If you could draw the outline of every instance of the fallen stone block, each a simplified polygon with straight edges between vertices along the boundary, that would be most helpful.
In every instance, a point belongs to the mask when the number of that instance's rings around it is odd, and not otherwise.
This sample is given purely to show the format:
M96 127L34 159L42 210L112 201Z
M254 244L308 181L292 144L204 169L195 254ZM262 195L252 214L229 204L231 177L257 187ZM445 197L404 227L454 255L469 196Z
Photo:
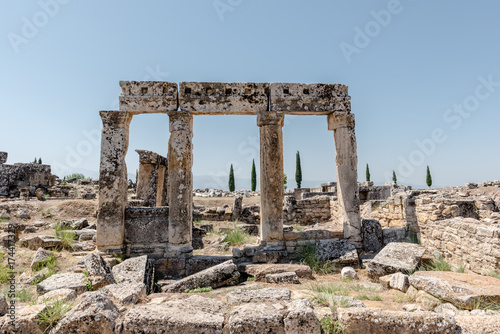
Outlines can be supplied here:
M37 301L39 304L44 303L52 302L58 300L65 301L63 302L68 302L74 300L77 296L75 291L71 289L63 288L61 289L53 290L46 293L40 296L39 296Z
M316 244L315 253L316 258L321 261L326 261L328 260L340 266L350 266L359 267L359 258L358 253L355 246L351 244L344 240L334 239L327 239L325 240L316 240Z
M485 307L495 303L500 305L500 280L492 277L479 275L470 273L443 272L433 271L419 271L409 277L410 284L418 290L422 290L439 299L447 301L460 308L469 309Z
M270 288L264 288L262 289L252 290L248 290L240 289L230 292L227 296L227 302L229 305L253 302L282 301L286 301L290 300L291 296L291 290L284 288L280 289Z
M342 279L349 279L353 280L358 279L358 277L356 271L351 267L343 267L341 271L341 275Z
M154 269L152 263L148 260L147 256L141 256L128 259L117 265L112 268L113 276L117 284L127 284L140 283L145 285L147 294L151 292L153 281L153 275Z
M456 323L458 328L456 333L465 334L496 334L500 333L500 315L478 316L459 316L455 316Z
M287 305L288 310L288 314L284 319L284 329L286 334L321 334L321 328L320 323L314 312L313 308L310 301L306 299L300 300L295 300Z
M60 246L62 241L54 236L46 235L37 235L35 236L27 236L23 237L20 241L20 246L28 248L35 251L40 248L47 249L51 249L56 248Z
M454 318L445 316L430 312L414 312L388 311L380 309L364 308L339 308L337 310L339 323L346 328L345 333L350 334L366 333L375 334L398 334L402 333L409 334L419 334L423 333L430 334L455 334L456 323Z
M398 290L406 293L410 285L409 284L409 279L407 275L400 273L396 273L392 275L391 276L389 283L389 287L393 289L397 289Z
M245 304L237 306L232 309L226 326L227 330L230 334L244 334L267 333L285 334L284 329L284 319L285 311L283 306L275 304L267 304L254 303L250 304Z
M117 301L121 304L136 304L140 300L146 298L146 286L142 283L123 283L121 284L114 284L108 285L102 288L101 291L111 298Z
M385 247L371 260L367 266L367 273L370 278L375 279L379 277L398 272L411 272L415 270L420 263L426 251L425 247L416 244L406 243L390 243Z
M294 272L285 272L283 273L271 274L267 274L266 277L266 282L268 283L281 284L300 284L300 282L296 273Z
M42 267L44 263L48 260L52 252L44 249L43 248L39 248L35 254L33 258L32 262L30 266L32 270L37 270Z
M182 279L173 284L162 287L162 292L183 292L186 290L190 290L203 287L208 287L217 288L238 280L240 274L237 269L237 267L231 260L207 269Z
M40 313L46 309L47 305L35 305L31 306L27 306L22 308L16 309L16 318L13 325L11 319L7 316L0 317L0 333L4 334L11 333L34 334L43 334L43 328L39 325L38 321Z
M222 334L224 325L224 304L216 300L195 295L188 298L179 300L171 300L160 303L153 303L136 306L128 310L124 315L117 323L115 329L115 333L122 334L165 333L174 333L193 334L197 333L216 334Z
M296 273L299 278L303 278L312 279L312 270L309 266L305 265L293 264L255 264L243 263L238 265L238 269L239 271L255 278L255 281L261 281L265 280L266 275L270 274L274 274L286 272L292 272Z
M108 263L106 263L99 253L92 253L84 257L82 261L86 271L88 278L91 282L94 289L98 289L107 285L116 283L113 275L112 270Z
M44 294L51 291L65 288L73 290L78 294L81 294L89 290L88 289L83 274L79 273L64 273L60 274L56 274L49 277L38 284L37 285L36 289L39 294Z
M73 307L58 323L52 332L57 333L91 333L110 334L114 333L115 322L120 314L118 309L114 303L103 293L99 291L85 293L78 297Z

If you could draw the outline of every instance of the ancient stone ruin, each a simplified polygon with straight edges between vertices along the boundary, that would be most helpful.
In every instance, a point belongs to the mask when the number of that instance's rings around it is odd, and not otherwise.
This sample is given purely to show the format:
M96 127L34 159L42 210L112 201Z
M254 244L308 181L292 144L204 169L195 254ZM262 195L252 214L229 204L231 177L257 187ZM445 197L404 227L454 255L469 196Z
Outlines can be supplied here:
M334 132L337 179L336 189L344 238L351 244L360 247L362 239L357 180L357 160L354 116L351 112L350 99L347 86L338 84L258 83L214 83L184 82L180 83L121 81L122 92L120 96L120 110L99 112L103 121L97 226L97 246L100 251L111 253L125 253L131 255L147 254L153 257L173 257L188 258L192 256L193 189L192 156L193 115L255 115L260 131L260 175L261 193L260 232L261 248L276 251L285 250L285 241L283 229L283 204L284 198L283 171L283 147L282 128L285 115L326 115L328 128ZM170 137L166 159L150 151L139 151L140 161L137 196L148 208L131 207L127 202L127 170L125 159L128 147L129 126L134 114L163 113L168 114L170 123Z
M8 155L8 152L0 152L0 196L7 197L19 197L20 195L29 196L35 196L35 193L38 188L46 188L55 184L55 178L51 173L51 168L49 165L29 163L18 163L11 165L6 164Z

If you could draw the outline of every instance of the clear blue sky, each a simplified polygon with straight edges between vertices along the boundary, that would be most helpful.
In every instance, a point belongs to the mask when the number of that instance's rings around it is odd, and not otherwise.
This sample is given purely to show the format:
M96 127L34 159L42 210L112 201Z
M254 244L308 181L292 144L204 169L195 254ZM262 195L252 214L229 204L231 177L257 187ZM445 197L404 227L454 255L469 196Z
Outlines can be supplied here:
M32 161L35 156L50 164L59 176L75 172L96 176L99 166L101 120L99 110L117 109L117 99L120 92L119 80L340 83L348 85L356 120L360 181L364 180L366 163L370 164L372 179L380 185L390 179L395 169L401 183L424 186L426 165L430 165L435 186L460 185L465 182L500 179L500 156L497 151L500 140L500 46L498 42L500 3L496 1L347 1L246 0L134 1L70 1L66 0L16 1L0 0L0 151L9 151L9 163ZM233 163L239 179L249 179L252 157L258 162L258 129L254 116L204 117L194 119L194 171L197 185L226 186L228 166ZM288 117L284 129L285 169L292 187L295 170L295 151L301 152L305 186L335 180L333 132L327 131L326 116ZM169 132L167 115L140 115L132 120L129 151L127 158L129 173L134 174L139 163L135 149L148 149L166 155ZM242 180L236 183L238 188L250 187ZM421 149L415 142L426 143Z

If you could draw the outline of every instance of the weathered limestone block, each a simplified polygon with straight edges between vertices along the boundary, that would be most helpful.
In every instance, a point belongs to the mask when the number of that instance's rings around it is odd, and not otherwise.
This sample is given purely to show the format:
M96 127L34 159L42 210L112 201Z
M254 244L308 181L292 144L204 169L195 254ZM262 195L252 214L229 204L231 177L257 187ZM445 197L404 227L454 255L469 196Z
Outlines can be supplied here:
M416 244L406 243L390 243L371 260L367 266L367 273L370 278L375 279L379 277L398 272L413 272L420 263L426 251L425 247Z
M34 256L30 266L32 270L36 270L43 265L44 262L47 261L52 253L51 251L46 250L42 248L38 248L38 249Z
M150 206L161 206L166 205L166 183L168 180L168 175L166 175L168 168L167 158L161 156L154 152L143 150L135 150L139 155L139 165L137 187L136 194L138 199L144 200Z
M285 273L268 274L266 275L266 279L267 283L282 284L286 284L291 283L296 284L300 284L300 282L296 273L294 272L283 272Z
M310 301L306 299L302 299L300 300L295 300L287 305L288 313L284 320L284 328L286 334L321 334L321 328L320 323L314 312L313 308Z
M261 196L261 231L260 236L262 242L283 242L283 202L284 198L283 145L282 129L284 118L283 113L273 112L265 112L258 115L257 123L260 128L260 174Z
M5 164L7 162L8 154L7 152L0 152L0 164Z
M193 206L192 201L193 182L192 169L192 158L193 117L190 113L182 112L169 112L170 134L168 153L168 178L169 182L168 191L169 215L169 225L168 229L169 239L166 256L178 256L184 254L188 257L192 255L192 210Z
M458 328L457 332L461 334L475 334L479 333L484 334L495 334L500 333L500 315L475 316L469 315L459 315L455 317L456 323Z
M109 297L117 301L122 304L136 304L140 300L146 298L146 286L142 283L133 283L127 284L124 283L120 284L115 284L107 285L100 290Z
M208 287L217 288L225 285L237 280L241 276L236 265L231 260L184 278L172 284L163 287L162 292L183 292L187 289L189 290L204 287Z
M430 312L413 312L387 311L382 309L364 308L337 308L339 323L346 327L346 334L368 333L375 334L397 334L401 333L412 334L427 333L442 334L446 333L450 334L454 334L456 325L454 318L445 316Z
M422 272L420 271L410 276L409 279L410 284L417 289L422 290L437 298L450 302L458 307L466 309L471 309L475 307L481 307L500 303L500 280L493 277L479 275L470 273L442 272L431 271Z
M99 291L85 293L78 297L73 307L58 323L52 332L57 333L91 333L110 334L114 333L115 321L119 317L120 313L115 304L103 293Z
M165 253L165 246L169 240L168 236L169 224L169 207L156 207L152 208L138 207L128 207L125 211L125 239L126 243L134 248L134 246L146 245L149 247L154 247L158 250L154 253Z
M16 309L15 320L14 322L7 316L0 317L0 333L3 334L17 333L24 334L42 334L43 330L38 321L40 313L46 309L46 305L35 305L31 306L27 306L22 308Z
M285 334L284 327L284 319L285 311L281 305L275 304L252 303L250 304L245 304L232 308L228 321L226 325L229 334L245 334L264 333Z
M331 239L327 239L323 240L316 240L315 257L321 261L331 260L332 262L342 266L352 266L359 267L359 258L357 250L354 245L349 243L345 240Z
M371 220L363 219L362 222L363 244L363 250L366 252L372 252L376 253L380 251L384 246L383 239L383 235L382 228L380 224L377 220Z
M21 247L26 247L32 250L37 250L40 248L46 249L50 249L57 248L61 244L62 240L54 237L55 236L45 235L37 235L35 236L28 236L21 238L19 242Z
M224 325L224 304L211 298L207 298L197 295L193 295L186 299L174 300L170 300L158 303L151 303L144 305L137 306L128 310L122 318L117 322L115 329L115 333L124 334L156 333L172 333L195 334L199 333L212 334L222 334Z
M120 110L129 112L133 114L150 113L165 113L171 111L176 111L178 108L178 93L177 84L175 83L160 81L120 81L122 92L119 97Z
M341 271L341 278L344 279L352 279L350 280L358 279L358 276L354 268L350 267L343 267Z
M338 201L340 205L341 221L344 227L344 236L349 242L361 247L362 240L357 177L357 149L355 131L355 120L353 114L345 113L333 113L328 115L328 129L334 131L335 150L335 154L337 169L337 191Z
M238 266L239 271L244 273L255 278L255 281L259 281L264 280L268 274L275 274L287 272L292 272L296 273L299 278L303 278L312 279L312 270L309 266L305 265L293 264L247 264L243 263Z
M243 205L242 207L243 200L243 196L239 195L238 195L234 197L233 208L232 219L235 220L239 219L243 211Z
M125 156L127 152L129 139L129 127L132 116L123 111L101 111L100 114L103 122L103 126L101 142L101 155L99 185L99 199L97 221L97 245L99 250L120 253L122 252L124 241L124 211L127 204L127 191L128 185L127 174L127 170L125 162Z
M154 272L152 263L148 260L147 256L141 256L128 259L117 265L112 268L113 277L118 284L143 284L146 286L148 295L150 293L153 280L153 272Z
M227 294L227 303L230 305L245 303L266 302L283 301L287 301L291 299L291 292L289 289L285 288L278 289L274 288L264 288L262 289L252 290L240 289L234 290Z
M112 270L108 263L104 261L104 260L99 253L91 253L85 257L82 261L84 266L85 266L88 277L91 283L94 288L98 289L107 285L116 283L113 275Z
M51 291L65 288L74 290L78 294L88 291L86 283L84 279L83 274L79 273L63 273L61 274L56 274L49 277L38 284L37 285L36 289L39 294L43 294Z
M334 84L312 84L290 83L270 83L271 98L271 111L282 111L287 114L316 115L327 115L333 112L350 112L351 108L350 101L350 97L348 94L348 88L346 85Z
M75 299L76 299L77 295L75 291L71 289L63 288L61 289L53 290L46 293L38 297L38 300L37 300L39 304L43 303L47 303L59 300L66 302L69 302Z
M179 86L179 102L181 110L190 111L193 115L214 114L228 114L253 115L268 109L268 98L269 84L265 83L228 83L206 82L181 82Z
M406 275L402 273L396 273L392 275L391 276L389 283L389 287L393 289L397 289L398 290L406 293L410 285L409 282L409 277Z

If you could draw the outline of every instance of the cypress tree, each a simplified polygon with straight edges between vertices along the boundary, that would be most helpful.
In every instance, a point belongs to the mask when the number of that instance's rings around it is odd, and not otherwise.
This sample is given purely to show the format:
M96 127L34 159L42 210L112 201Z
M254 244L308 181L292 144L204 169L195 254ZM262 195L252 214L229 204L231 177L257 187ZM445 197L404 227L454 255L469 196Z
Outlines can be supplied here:
M254 159L252 163L251 178L251 189L252 191L256 191L257 178L256 173L255 162Z
M288 174L284 173L284 188L286 191L287 187L287 175Z
M393 179L394 184L397 184L397 179L395 171L393 169L393 176L392 181Z
M296 170L295 179L297 184L297 188L301 188L302 176L301 166L300 155L299 151L297 151L296 156Z
M426 179L426 183L429 188L432 186L432 179L430 171L429 166L427 166L427 172Z
M42 160L40 157L38 160L38 164L42 164Z
M369 169L369 166L367 162L366 169L366 181L369 182L371 181L370 177L371 177Z
M37 162L37 158L35 157L34 161L31 163L36 164Z
M233 192L235 189L235 185L234 174L233 165L231 164L229 176L229 184L228 182L229 187L229 191Z

